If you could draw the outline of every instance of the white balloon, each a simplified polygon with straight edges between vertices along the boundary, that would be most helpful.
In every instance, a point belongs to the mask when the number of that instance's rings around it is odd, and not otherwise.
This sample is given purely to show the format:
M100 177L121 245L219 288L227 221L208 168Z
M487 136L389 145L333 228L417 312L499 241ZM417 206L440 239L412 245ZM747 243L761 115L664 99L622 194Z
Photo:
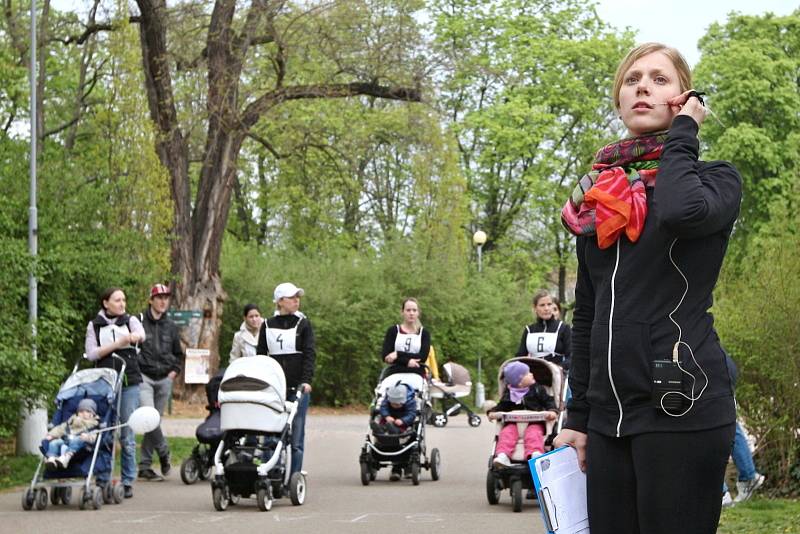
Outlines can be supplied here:
M130 416L127 423L134 433L139 434L144 434L156 429L160 422L160 416L157 410L153 407L144 406L136 409Z

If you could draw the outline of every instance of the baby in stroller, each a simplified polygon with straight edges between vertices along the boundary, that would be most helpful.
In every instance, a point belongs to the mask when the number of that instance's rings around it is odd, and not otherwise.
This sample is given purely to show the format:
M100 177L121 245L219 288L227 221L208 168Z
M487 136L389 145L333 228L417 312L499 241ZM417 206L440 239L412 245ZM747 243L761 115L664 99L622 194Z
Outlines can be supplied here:
M67 421L53 427L45 436L45 440L49 441L46 454L45 469L50 470L59 468L63 469L67 467L74 454L82 449L88 444L93 444L97 437L97 433L88 433L93 429L99 426L99 418L97 414L97 403L90 398L84 398L78 404L76 414L70 417Z
M205 386L207 401L206 409L208 413L207 418L196 428L195 435L198 442L193 448L190 455L182 462L180 472L183 483L190 485L196 483L198 479L205 480L209 478L214 461L214 454L223 435L220 419L220 407L218 399L219 388L226 368L222 368Z
M510 489L514 513L522 511L523 489L533 490L533 480L526 461L532 454L549 450L552 446L552 439L559 430L560 420L557 413L564 409L565 374L559 365L542 359L527 356L510 359L502 365L498 375L498 390L500 402L489 411L490 418L496 421L496 432L491 454L489 458L486 485L487 499L490 504L498 504L503 489Z
M503 378L507 386L506 390L498 404L487 412L489 420L502 420L501 413L525 410L536 412L547 412L543 415L548 422L557 419L557 411L553 396L549 394L541 384L537 384L533 374L528 366L524 363L515 361L506 365L503 371ZM519 430L516 422L505 422L499 433L495 454L494 465L500 467L511 467L510 457L513 453L519 438ZM545 425L540 422L530 422L524 430L524 452L526 459L535 454L540 454L544 452L544 445Z
M370 411L370 427L373 435L367 434L359 459L362 485L367 485L376 479L378 470L382 467L392 466L390 481L398 481L404 469L414 485L419 485L421 468L430 469L432 480L438 480L441 472L441 462L439 450L435 448L428 454L425 445L425 418L421 415L429 410L429 384L424 376L414 373L397 373L386 376L382 373Z
M214 507L219 511L225 510L229 504L237 504L240 498L255 496L259 510L270 511L274 499L288 494L293 505L302 505L306 495L306 476L304 471L291 472L292 452L292 426L303 393L299 391L294 399L286 401L286 379L281 366L275 359L267 356L251 356L234 360L225 371L219 389L220 425L223 435L214 453L214 477L212 481L212 495Z

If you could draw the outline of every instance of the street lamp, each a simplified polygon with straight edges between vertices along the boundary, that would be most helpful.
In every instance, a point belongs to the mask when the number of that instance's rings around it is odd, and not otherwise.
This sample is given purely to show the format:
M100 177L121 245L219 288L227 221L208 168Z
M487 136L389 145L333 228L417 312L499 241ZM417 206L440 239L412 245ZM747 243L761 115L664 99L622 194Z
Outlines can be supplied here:
M476 393L475 404L478 409L482 408L485 402L485 387L482 381L482 373L481 358L479 355L478 360L478 378L476 386ZM473 235L473 242L477 249L477 258L478 272L482 272L482 248L487 240L487 234L481 230L477 230Z
M477 230L473 235L473 242L477 248L478 272L481 272L482 268L482 246L486 243L487 239L487 234L481 230Z

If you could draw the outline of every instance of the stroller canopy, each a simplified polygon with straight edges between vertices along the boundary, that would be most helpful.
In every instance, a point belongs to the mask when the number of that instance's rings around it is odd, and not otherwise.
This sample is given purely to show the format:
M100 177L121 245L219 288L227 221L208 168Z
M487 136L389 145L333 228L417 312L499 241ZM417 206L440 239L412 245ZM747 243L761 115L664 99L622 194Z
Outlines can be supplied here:
M225 371L220 387L218 398L220 405L228 403L246 403L259 404L267 407L278 413L284 413L286 389L285 377L281 367L276 360L267 356L250 356L234 360Z
M115 388L118 376L116 370L109 368L91 368L78 371L68 377L58 392L56 399L57 403L78 396L82 398L86 396L103 396L110 402L115 397Z

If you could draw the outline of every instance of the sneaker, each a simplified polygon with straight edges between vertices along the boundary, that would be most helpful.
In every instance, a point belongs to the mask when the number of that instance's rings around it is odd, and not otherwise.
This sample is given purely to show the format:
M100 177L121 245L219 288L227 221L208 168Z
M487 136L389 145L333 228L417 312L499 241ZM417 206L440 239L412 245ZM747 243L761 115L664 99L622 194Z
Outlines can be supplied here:
M735 499L737 503L748 500L752 495L763 483L765 479L764 475L756 473L755 477L748 481L737 481L737 495Z
M500 453L494 458L493 465L498 468L509 467L512 465L508 455L504 453Z
M133 487L130 485L124 485L124 498L128 499L133 497Z
M734 505L735 504L733 498L732 500L731 494L727 491L723 494L722 499L722 507L730 507Z
M151 481L162 481L164 480L163 476L159 475L151 468L146 468L148 469L143 469L139 471L138 476L139 479Z
M398 481L401 479L401 475L402 471L400 468L393 468L391 474L389 478L390 481Z
M161 474L165 477L171 472L171 468L170 458L168 454L167 456L160 457L160 468Z

